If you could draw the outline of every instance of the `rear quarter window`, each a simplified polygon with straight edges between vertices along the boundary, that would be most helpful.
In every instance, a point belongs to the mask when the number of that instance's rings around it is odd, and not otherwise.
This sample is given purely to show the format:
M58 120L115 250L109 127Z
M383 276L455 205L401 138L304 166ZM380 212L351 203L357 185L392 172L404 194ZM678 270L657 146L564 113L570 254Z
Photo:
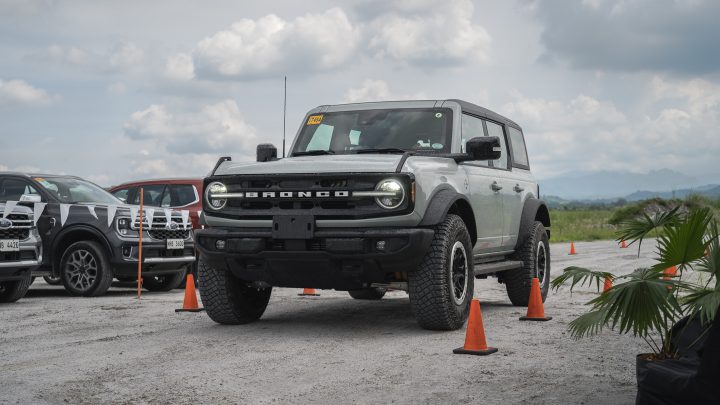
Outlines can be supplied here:
M509 131L510 138L513 157L513 161L514 165L519 165L524 167L529 168L529 164L527 152L525 143L523 135L521 131L517 129L512 127L508 127Z
M198 200L198 196L196 194L194 186L190 184L180 184L176 185L170 185L173 192L175 201L173 203L174 206L185 206L194 203Z

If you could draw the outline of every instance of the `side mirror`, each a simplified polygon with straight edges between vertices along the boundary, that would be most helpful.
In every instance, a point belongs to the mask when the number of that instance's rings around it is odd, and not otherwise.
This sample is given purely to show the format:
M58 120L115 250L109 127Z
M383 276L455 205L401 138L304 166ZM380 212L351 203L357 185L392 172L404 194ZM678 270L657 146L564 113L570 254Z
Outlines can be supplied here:
M274 145L270 144L258 144L256 151L256 162L265 162L275 160L277 159L277 149Z
M495 160L500 158L501 154L501 146L499 137L493 136L487 137L476 137L467 141L466 146L466 153L471 156L472 160Z
M42 201L42 199L40 195L32 194L23 194L20 198L19 202L36 203L38 203Z

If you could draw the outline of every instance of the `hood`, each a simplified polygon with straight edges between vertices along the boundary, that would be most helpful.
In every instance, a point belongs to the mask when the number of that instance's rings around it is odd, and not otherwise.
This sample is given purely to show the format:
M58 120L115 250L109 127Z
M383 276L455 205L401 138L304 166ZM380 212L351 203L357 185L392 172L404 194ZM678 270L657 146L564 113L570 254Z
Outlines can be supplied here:
M296 174L319 173L360 173L382 173L395 172L402 156L398 154L350 154L346 155L327 155L292 157L269 162L254 162L248 163L228 161L222 164L214 174L218 175L249 174Z

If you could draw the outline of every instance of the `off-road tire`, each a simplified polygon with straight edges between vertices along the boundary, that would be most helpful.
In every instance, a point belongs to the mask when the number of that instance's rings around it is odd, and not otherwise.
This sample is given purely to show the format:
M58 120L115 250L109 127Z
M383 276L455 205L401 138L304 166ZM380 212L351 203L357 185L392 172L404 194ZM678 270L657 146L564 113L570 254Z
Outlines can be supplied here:
M379 300L383 298L387 291L387 288L368 287L370 288L366 288L355 290L347 291L352 298L360 300Z
M157 276L143 276L143 280L142 287L153 292L166 292L179 287L185 278L186 272L185 270L179 272Z
M246 324L258 320L263 314L267 306L272 291L271 287L258 289L235 277L230 270L214 268L205 263L201 259L198 264L198 286L202 303L207 313L212 320L221 324Z
M410 300L413 312L420 326L426 329L437 330L455 330L463 326L467 318L474 291L474 274L472 264L472 247L470 237L465 224L459 216L451 214L440 224L435 227L435 232L432 242L421 263L416 271L408 273L409 291ZM460 242L464 248L465 262L467 271L464 283L465 293L460 303L456 303L453 283L451 279L452 271L450 267L451 256L455 251L456 242Z
M7 303L14 302L25 296L32 282L32 278L29 271L26 277L20 280L4 281L0 283L0 303Z
M78 296L92 297L104 295L111 285L114 277L112 269L109 263L105 249L98 243L94 241L80 241L72 244L65 250L60 262L60 276L65 288L71 295ZM94 262L90 261L96 267L95 276L91 282L86 286L77 286L77 278L72 276L68 268L68 263L76 252L85 252L91 255Z
M505 271L500 274L501 280L505 284L508 296L514 306L526 306L528 305L532 279L538 276L538 270L536 266L536 261L538 257L539 244L543 244L546 257L546 263L544 276L540 281L542 300L545 301L549 289L550 277L550 254L549 243L547 233L542 223L538 221L534 221L526 231L527 238L517 249L512 259L521 261L525 264L521 268Z
M62 285L62 279L59 277L47 276L43 276L44 281L48 284L51 285Z

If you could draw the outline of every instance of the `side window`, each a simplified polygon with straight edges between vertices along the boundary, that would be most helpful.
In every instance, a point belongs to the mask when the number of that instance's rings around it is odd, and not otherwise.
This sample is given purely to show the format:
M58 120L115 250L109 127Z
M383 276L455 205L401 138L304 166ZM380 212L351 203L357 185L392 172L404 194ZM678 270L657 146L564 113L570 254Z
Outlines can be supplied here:
M512 127L508 127L509 134L512 148L513 162L522 166L529 167L529 163L528 158L526 147L523 135L521 131L517 129Z
M180 207L192 204L198 200L194 186L190 184L179 184L175 185L170 186L175 199L172 206L176 206Z
M502 126L496 123L490 121L486 121L486 124L488 132L488 136L496 136L500 139L501 149L501 157L498 159L493 161L493 167L501 169L508 169L508 160L507 143L505 135Z
M485 136L482 120L481 119L467 114L462 114L461 143L461 152L465 152L466 142L472 138ZM479 161L478 164L486 167L489 165L488 161Z
M39 195L38 191L24 180L16 179L5 179L0 182L0 201L4 202L9 201L19 201L23 194Z
M154 206L160 206L163 201L163 196L165 188L165 185L147 185L142 187L144 191L143 199L145 205ZM139 188L131 204L136 204L136 205L140 203L140 191Z
M113 192L112 194L117 198L123 202L127 202L128 196L128 194L130 190L130 188L123 188L125 189L120 189Z

